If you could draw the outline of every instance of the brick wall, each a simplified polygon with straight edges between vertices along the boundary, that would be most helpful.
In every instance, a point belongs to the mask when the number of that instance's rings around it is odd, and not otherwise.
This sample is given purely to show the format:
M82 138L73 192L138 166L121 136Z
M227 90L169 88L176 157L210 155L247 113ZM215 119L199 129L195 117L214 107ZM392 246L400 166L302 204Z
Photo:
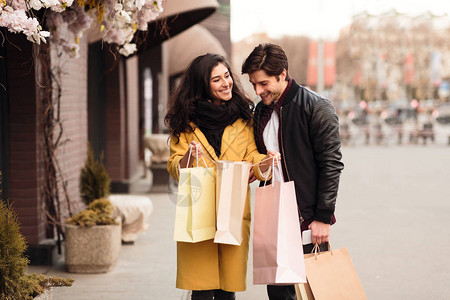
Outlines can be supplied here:
M39 108L36 98L35 77L35 66L32 59L33 51L33 45L27 41L24 35L8 34L8 38L11 43L6 43L7 72L9 111L9 138L8 142L9 150L9 197L22 225L22 232L29 243L37 243L45 237L45 230L40 211L40 188L42 181L39 175L38 126L36 114ZM16 47L21 48L20 52Z
M52 66L55 67L59 65L62 71L61 78L61 87L62 85L60 116L63 126L63 134L61 138L62 143L57 154L62 172L63 178L67 183L67 189L69 198L71 202L71 207L72 213L76 213L84 208L79 193L79 179L80 171L84 164L87 153L88 130L87 101L87 83L88 73L87 64L88 54L87 39L83 38L80 41L79 58L71 58L66 55L56 58L57 49L53 46L52 53ZM67 209L65 198L60 187L60 198L64 210ZM64 216L67 217L67 210Z
M22 224L22 232L30 245L36 245L46 238L44 216L42 209L42 187L44 173L42 169L41 135L38 115L41 108L36 96L38 88L35 77L37 64L33 61L33 44L27 41L24 35L8 34L8 38L14 45L7 43L7 64L9 115L9 167L10 171L9 180L9 196ZM79 195L78 186L80 168L83 166L86 155L87 131L87 41L82 38L80 51L81 57L77 59L71 59L64 55L58 59L62 67L62 79L61 117L63 124L63 135L60 141L67 141L59 147L57 154L64 179L67 183L67 189L72 205L72 211L76 212L82 208ZM61 208L68 209L64 201ZM53 66L55 66L55 56L53 52ZM62 194L59 199L65 199ZM15 46L20 47L20 52Z

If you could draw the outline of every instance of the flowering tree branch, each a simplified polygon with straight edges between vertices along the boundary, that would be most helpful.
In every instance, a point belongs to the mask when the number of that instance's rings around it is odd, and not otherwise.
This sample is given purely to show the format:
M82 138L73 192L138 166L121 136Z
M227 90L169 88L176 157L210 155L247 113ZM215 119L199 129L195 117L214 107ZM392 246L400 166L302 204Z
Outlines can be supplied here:
M104 42L119 45L119 53L125 56L132 54L137 50L137 46L132 41L137 30L146 31L148 27L148 23L155 19L163 11L161 0L42 0L0 0L0 27L5 27L11 32L26 35L29 41L39 44L49 38L51 42L60 45L72 57L78 57L79 40L96 19L100 25L100 29ZM45 11L40 19L33 13L41 10Z

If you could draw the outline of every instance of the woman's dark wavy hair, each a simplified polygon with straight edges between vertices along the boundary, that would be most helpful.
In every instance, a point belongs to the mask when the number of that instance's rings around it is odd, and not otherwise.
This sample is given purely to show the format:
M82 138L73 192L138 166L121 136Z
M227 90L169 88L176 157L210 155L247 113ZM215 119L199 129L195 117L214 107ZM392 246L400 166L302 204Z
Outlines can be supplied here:
M171 97L169 109L164 121L166 126L170 129L171 133L179 139L180 134L184 132L191 132L195 129L191 127L190 122L198 124L196 110L199 101L207 101L213 98L210 93L210 81L212 69L220 63L227 67L233 80L232 95L232 99L224 103L229 107L229 112L248 122L252 122L252 112L255 104L245 95L238 79L231 71L230 65L223 56L216 54L208 54L210 53L198 57L193 60L183 75L180 83L175 92Z

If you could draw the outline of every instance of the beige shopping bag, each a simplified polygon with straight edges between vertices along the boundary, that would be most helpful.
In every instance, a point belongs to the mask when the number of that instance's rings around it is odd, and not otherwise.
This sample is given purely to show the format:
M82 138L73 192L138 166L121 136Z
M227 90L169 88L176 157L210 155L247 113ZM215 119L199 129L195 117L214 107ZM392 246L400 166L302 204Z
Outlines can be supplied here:
M253 284L289 284L302 283L306 282L305 269L300 229L298 210L297 206L294 182L274 182L270 185L257 188L255 195L254 223L253 240Z
M308 283L300 283L295 285L296 296L296 300L315 300L309 285Z
M304 259L308 284L296 286L297 295L297 299L308 300L326 300L330 299L343 300L367 300L366 296L350 257L346 248L336 249L324 252L308 254L304 255Z
M217 161L216 192L217 224L217 230L215 236L214 242L218 243L236 245L240 245L242 241L242 223L248 189L248 180L251 164L247 162Z
M174 237L175 241L194 243L214 238L216 229L215 224L215 179L214 168L199 167L193 168L184 168L180 170L175 219Z

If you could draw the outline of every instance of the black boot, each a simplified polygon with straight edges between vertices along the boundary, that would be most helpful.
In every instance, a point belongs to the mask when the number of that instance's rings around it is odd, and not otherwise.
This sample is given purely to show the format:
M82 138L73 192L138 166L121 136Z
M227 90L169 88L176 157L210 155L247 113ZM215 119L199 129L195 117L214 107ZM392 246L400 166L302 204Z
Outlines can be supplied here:
M217 290L216 290L214 299L217 300L235 300L236 298L236 296L234 292L229 292L219 289Z
M191 300L213 300L214 298L215 290L206 290L202 291L192 291Z

